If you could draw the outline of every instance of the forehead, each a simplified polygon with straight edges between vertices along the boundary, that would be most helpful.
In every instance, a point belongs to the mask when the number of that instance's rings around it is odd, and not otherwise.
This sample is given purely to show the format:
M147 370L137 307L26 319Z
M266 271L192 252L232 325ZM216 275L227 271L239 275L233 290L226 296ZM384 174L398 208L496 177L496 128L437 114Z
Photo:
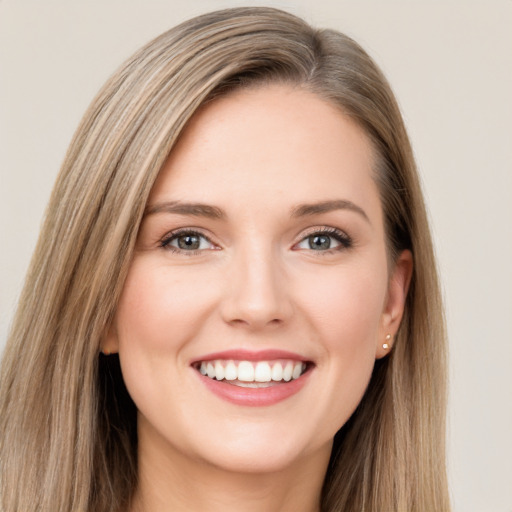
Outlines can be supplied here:
M272 199L287 203L343 198L381 210L377 188L372 177L374 160L371 144L362 129L339 109L312 93L299 88L281 85L274 85L233 92L204 106L193 116L162 170L152 191L150 202L172 199L215 203L221 206L239 199L247 205L255 203L258 198L267 202Z

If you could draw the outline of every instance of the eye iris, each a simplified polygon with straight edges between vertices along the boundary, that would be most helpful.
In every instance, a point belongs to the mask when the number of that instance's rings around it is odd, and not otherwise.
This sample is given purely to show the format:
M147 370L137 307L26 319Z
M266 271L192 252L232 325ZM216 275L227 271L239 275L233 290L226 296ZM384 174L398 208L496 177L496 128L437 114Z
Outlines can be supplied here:
M310 248L314 250L318 250L329 249L331 245L331 240L329 236L324 235L320 235L316 234L318 235L313 235L308 238Z
M194 250L199 249L200 245L200 240L199 236L195 235L183 235L178 238L178 245L180 249L189 250Z

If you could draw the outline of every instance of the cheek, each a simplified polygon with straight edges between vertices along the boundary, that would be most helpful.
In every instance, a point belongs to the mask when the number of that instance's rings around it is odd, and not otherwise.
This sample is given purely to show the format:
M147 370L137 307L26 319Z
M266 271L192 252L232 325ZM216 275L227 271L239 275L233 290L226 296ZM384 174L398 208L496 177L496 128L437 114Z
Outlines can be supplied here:
M313 281L314 285L308 287L309 293L302 295L303 308L309 311L309 317L321 334L328 350L360 350L363 343L374 343L380 322L386 293L385 266L383 273L379 270L382 265L376 265L370 273L367 267L349 267L338 269L330 269L317 272Z
M326 412L322 423L327 437L331 437L350 417L360 402L369 383L375 362L376 346L386 289L385 271L379 272L380 266L375 266L376 271L368 272L361 268L329 269L329 272L317 272L314 281L315 285L308 294L303 296L302 304L315 334L320 352L318 363L318 373L321 377L323 389L321 395L314 397L320 408Z
M182 384L189 365L183 364L186 359L183 349L197 334L201 328L214 300L211 296L211 288L200 285L205 283L205 276L196 271L190 273L187 268L177 270L161 262L155 263L143 255L135 258L128 274L118 306L115 323L119 345L119 354L124 381L131 396L140 412L147 417L154 419L155 411L162 411L162 418L166 417L163 411L179 408L185 388ZM167 415L167 421L172 424L171 418ZM173 393L168 393L168 389L173 389Z
M176 350L194 335L204 315L206 315L213 300L211 288L204 286L204 279L199 272L176 271L165 265L154 265L140 257L140 261L134 260L125 284L116 315L116 323L121 350L140 351L168 352L171 347Z

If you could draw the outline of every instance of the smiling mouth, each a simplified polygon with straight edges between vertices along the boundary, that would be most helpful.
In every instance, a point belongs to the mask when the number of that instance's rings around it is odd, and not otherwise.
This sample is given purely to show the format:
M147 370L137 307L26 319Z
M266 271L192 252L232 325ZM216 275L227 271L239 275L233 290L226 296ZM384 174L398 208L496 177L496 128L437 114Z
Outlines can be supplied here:
M232 360L214 359L216 360L200 361L196 362L193 366L199 373L208 378L241 387L258 388L263 388L285 383L298 379L310 368L311 363L293 360L278 360L260 361Z

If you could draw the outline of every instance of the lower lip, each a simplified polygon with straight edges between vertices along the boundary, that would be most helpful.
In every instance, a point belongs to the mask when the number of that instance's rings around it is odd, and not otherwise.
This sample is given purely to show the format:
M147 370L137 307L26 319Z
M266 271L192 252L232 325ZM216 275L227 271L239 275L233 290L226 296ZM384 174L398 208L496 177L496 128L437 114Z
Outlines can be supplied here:
M307 381L311 372L307 371L297 379L286 382L277 383L269 387L253 388L242 387L227 383L226 381L219 381L202 375L195 370L198 376L208 389L222 399L237 405L248 406L269 406L280 402L294 395L300 391Z

